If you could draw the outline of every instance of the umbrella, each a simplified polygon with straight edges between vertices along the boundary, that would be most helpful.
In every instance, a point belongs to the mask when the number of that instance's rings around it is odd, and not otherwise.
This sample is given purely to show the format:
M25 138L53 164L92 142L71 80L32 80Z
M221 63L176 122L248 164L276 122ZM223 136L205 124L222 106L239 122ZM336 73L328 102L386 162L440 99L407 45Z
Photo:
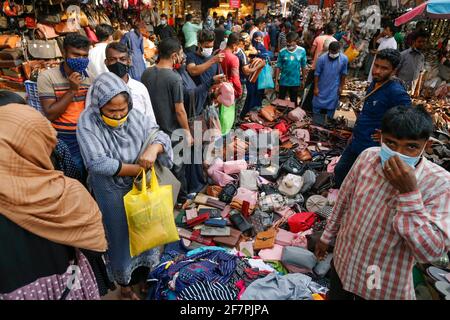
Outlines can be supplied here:
M414 19L426 18L441 19L445 19L450 18L450 0L430 0L425 2L406 13L395 19L395 25L398 26L402 24L406 23Z

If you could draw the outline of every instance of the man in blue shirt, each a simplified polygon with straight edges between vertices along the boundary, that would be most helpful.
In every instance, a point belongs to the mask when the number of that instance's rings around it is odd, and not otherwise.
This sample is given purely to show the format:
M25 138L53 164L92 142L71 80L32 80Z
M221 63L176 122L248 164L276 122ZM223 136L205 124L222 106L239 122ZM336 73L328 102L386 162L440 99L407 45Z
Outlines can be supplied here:
M392 78L395 74L400 61L400 54L398 50L392 49L383 49L377 55L373 65L372 74L373 80L368 89L362 110L355 124L351 141L344 151L338 163L335 168L335 187L339 188L357 158L365 149L379 145L379 130L381 127L381 121L384 115L390 108L401 105L411 106L411 100L404 86L400 80Z
M307 61L306 53L305 49L297 45L298 35L296 32L289 32L286 37L287 41L287 47L283 49L279 52L276 68L276 76L275 74L276 87L279 88L279 99L285 99L288 92L289 92L290 101L295 103L297 107L297 98L301 83L300 77L301 73L304 80L306 76L305 68Z
M336 41L329 44L328 53L322 55L318 58L315 71L314 96L312 101L313 105L313 120L315 124L321 125L325 125L325 113L329 119L332 119L339 102L339 97L345 84L345 79L348 72L348 58L340 52L340 43Z
M220 73L219 65L225 56L220 53L212 56L213 51L215 36L214 32L205 29L198 32L198 47L196 52L186 52L186 60L187 70L197 86L206 85L207 90L206 90L196 98L199 99L198 105L204 105L206 103L208 95L208 91L214 83L214 77Z

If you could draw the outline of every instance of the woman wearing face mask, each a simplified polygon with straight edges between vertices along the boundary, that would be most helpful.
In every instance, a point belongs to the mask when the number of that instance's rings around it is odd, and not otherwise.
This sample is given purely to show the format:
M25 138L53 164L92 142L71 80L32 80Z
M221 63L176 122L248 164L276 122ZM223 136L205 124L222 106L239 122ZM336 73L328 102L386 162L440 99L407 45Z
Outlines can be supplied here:
M107 268L110 279L118 283L121 287L122 298L136 300L140 298L132 291L131 286L138 283L144 283L150 269L158 260L158 249L147 251L136 257L131 257L129 247L128 229L123 200L123 196L131 190L134 178L140 173L142 169L149 170L157 160L162 166L172 167L172 151L170 138L164 133L139 111L134 109L130 91L122 79L109 72L100 75L93 83L91 106L84 111L80 118L77 135L82 155L89 174L88 182L92 189L103 216L109 247L107 254ZM137 159L142 149L142 156Z
M314 82L314 96L312 101L313 107L313 122L320 125L325 125L325 116L329 119L333 119L334 113L338 105L340 95L345 84L345 79L348 72L348 58L340 52L340 46L339 42L335 41L330 43L328 51L328 54L324 54L317 59Z

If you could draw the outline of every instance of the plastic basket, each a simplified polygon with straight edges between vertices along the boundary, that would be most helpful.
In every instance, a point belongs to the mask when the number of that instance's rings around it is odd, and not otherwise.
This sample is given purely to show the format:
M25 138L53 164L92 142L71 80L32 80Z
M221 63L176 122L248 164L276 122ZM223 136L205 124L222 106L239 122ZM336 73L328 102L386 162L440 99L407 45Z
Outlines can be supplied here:
M37 83L37 82L32 81L29 80L25 81L25 89L26 91L28 104L37 110L42 113L42 106L41 106L38 92Z

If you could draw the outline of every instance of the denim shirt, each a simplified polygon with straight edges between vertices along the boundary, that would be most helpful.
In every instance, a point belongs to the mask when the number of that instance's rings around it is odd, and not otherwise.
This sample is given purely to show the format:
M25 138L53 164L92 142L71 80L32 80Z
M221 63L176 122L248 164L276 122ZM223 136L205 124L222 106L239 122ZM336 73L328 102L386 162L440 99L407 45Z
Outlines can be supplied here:
M383 116L390 108L401 105L411 105L411 100L402 83L398 80L393 79L387 83L369 97L365 101L361 112L355 124L353 131L353 138L350 146L352 151L359 154L366 149L372 147L380 145L372 139L370 135L374 134L376 129L380 129ZM366 94L370 93L374 89L375 82L372 82L370 85Z

